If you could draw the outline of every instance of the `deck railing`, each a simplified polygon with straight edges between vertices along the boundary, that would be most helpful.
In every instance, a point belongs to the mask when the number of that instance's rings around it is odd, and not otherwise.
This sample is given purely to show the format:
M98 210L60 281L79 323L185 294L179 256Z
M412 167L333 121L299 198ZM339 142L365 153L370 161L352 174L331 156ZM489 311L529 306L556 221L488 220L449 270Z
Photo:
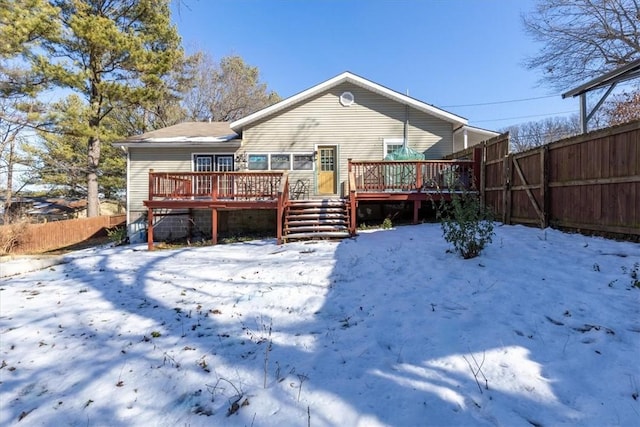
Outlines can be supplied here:
M479 176L477 168L474 168L474 161L448 161L444 160L430 161L426 160L420 161L355 161L349 160L349 166L350 188L357 192L416 192L427 191L472 189Z
M168 199L199 199L248 201L253 200L277 200L284 172L164 172L155 172L151 170L149 174L149 200Z

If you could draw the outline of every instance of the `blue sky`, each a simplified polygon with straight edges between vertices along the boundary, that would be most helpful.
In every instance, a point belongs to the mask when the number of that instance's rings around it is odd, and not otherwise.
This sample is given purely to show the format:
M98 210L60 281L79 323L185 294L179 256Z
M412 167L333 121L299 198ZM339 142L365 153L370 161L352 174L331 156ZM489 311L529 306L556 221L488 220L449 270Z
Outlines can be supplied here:
M174 18L187 51L204 50L217 59L232 54L242 56L246 62L259 68L262 80L282 97L288 97L345 71L350 71L375 82L467 118L472 125L499 130L511 125L557 115L563 116L579 112L578 99L563 100L555 90L536 84L540 76L537 71L528 71L522 64L526 57L539 49L524 32L520 17L534 6L535 0L249 0L188 0L178 5L174 3ZM466 105L526 99L543 99L470 106Z

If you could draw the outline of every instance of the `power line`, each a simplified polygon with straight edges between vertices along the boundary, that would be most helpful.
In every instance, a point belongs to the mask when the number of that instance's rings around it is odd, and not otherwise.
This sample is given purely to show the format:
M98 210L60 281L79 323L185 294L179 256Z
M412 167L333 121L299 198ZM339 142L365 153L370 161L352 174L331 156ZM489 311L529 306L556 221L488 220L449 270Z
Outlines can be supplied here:
M550 113L534 115L521 116L496 119L474 120L473 121L474 123L489 122L493 122L511 120L522 119L526 118L541 117L559 115L563 114L578 113L578 111L574 110L570 110L572 111L567 111Z
M478 106L492 105L512 103L543 99L555 97L559 97L561 94L555 94L551 95L536 97L525 98L510 100L497 101L471 104L451 105L447 105L441 107L443 108L471 107Z

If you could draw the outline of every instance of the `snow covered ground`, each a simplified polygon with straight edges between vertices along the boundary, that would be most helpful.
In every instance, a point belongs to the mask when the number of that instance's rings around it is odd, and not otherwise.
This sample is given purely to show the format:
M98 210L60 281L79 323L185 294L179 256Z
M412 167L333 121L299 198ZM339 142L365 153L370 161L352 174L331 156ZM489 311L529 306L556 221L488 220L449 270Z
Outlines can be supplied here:
M340 242L304 242L278 246L271 240L148 253L144 246L88 249L67 256L67 263L39 271L0 280L0 425L128 426L133 425L331 426L502 425L507 426L640 425L640 289L632 287L640 269L640 245L517 226L497 227L494 242L478 259L464 260L447 251L438 225L430 224L362 233L357 238Z

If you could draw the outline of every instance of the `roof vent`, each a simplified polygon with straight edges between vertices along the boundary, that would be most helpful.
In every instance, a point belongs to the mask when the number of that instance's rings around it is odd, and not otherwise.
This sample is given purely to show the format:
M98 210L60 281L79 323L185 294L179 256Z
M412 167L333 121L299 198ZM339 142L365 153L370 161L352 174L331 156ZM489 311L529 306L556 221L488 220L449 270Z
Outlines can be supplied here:
M340 103L344 106L350 106L354 104L355 100L355 98L352 92L346 91L340 95Z

